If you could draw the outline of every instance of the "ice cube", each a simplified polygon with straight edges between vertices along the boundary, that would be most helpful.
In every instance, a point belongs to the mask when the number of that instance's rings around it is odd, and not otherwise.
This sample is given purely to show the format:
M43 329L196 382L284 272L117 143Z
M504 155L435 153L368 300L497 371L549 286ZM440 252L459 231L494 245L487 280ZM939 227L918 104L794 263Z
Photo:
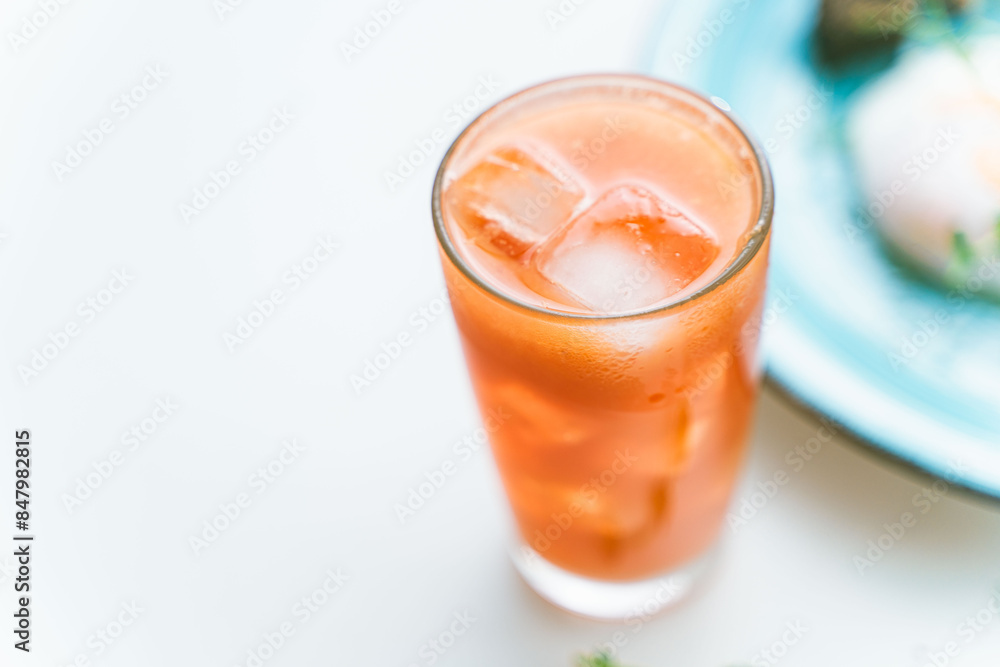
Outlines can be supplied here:
M445 208L468 236L484 249L495 254L519 257L570 219L575 208L584 195L582 187L573 181L566 169L539 151L522 146L505 146L496 150L453 183L445 194Z
M641 186L625 185L610 190L588 209L542 244L531 259L538 276L527 275L532 287L547 297L580 305L599 313L620 313L649 306L678 292L703 273L716 258L720 249L714 237L678 209Z

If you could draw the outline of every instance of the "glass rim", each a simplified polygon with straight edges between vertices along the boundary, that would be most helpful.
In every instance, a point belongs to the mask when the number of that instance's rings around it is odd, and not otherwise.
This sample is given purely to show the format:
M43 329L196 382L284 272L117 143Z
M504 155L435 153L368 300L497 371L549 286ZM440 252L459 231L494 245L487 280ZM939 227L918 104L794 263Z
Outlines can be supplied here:
M443 157L435 177L432 192L432 216L439 244L452 263L476 286L511 306L551 317L582 320L618 320L640 318L668 311L703 298L731 280L755 257L767 238L771 227L774 209L774 195L773 180L766 154L760 144L733 113L723 108L704 95L682 85L639 74L584 74L553 79L523 89L508 96L489 107L468 124L452 143ZM697 290L679 299L624 313L599 313L562 311L526 302L498 288L474 270L462 256L448 232L441 205L444 178L454 153L470 132L493 115L533 97L549 92L553 89L622 84L627 86L629 82L666 89L701 102L729 123L750 149L760 174L760 207L752 226L748 226L746 242L732 260L709 282Z

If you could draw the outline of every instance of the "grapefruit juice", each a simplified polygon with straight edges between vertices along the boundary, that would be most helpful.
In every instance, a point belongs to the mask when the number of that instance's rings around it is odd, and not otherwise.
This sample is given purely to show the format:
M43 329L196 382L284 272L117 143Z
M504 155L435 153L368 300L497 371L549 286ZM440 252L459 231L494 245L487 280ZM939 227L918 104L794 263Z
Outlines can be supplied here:
M434 212L446 280L472 383L482 412L505 417L489 439L520 536L514 562L537 591L558 604L586 615L617 617L655 582L691 567L716 539L742 461L759 381L757 342L764 294L772 197L769 171L760 150L730 117L710 102L684 89L641 76L593 76L554 81L513 96L482 115L457 139L440 168L434 191Z

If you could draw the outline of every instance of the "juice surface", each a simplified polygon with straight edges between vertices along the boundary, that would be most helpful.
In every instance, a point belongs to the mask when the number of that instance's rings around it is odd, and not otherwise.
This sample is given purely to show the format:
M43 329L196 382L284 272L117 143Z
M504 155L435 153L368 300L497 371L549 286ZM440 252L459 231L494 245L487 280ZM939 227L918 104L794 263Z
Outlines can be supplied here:
M590 95L571 95L553 104L535 103L471 131L460 141L443 177L441 209L448 235L469 271L504 296L489 293L444 255L445 277L481 411L508 415L491 437L493 450L523 541L544 558L565 570L600 579L627 580L654 576L684 564L706 549L717 534L741 460L759 376L755 356L766 268L767 243L741 270L690 301L683 300L713 283L743 249L760 209L760 174L743 136L708 110L647 91L604 91ZM584 319L566 314L605 316Z

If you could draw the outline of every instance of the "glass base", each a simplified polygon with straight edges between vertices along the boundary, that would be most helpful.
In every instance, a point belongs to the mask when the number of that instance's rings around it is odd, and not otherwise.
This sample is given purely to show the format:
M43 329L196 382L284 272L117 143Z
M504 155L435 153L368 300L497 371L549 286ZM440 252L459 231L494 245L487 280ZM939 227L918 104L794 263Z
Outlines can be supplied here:
M710 567L715 555L715 549L675 570L666 572L654 578L637 581L608 581L593 579L569 572L547 561L528 545L518 544L509 550L516 570L535 592L551 603L569 612L592 619L621 622L635 618L647 619L672 607L685 597Z

